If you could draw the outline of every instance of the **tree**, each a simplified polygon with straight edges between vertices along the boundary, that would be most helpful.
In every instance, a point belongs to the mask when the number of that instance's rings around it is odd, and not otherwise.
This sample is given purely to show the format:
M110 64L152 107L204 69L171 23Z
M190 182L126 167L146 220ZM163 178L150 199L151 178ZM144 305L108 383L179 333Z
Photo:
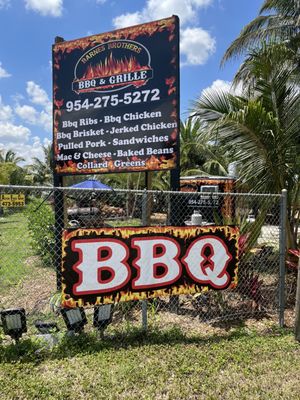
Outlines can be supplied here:
M282 43L295 50L299 48L300 40L300 5L299 0L264 0L263 4L258 14L260 15L243 28L238 38L234 40L227 50L222 61L223 63L233 57L248 52L254 48L259 48L264 42L271 43Z
M32 175L33 173L33 183L41 185L52 185L53 181L52 154L53 149L52 147L52 143L47 144L42 147L44 155L44 160L40 160L38 157L33 157L33 163L28 167Z
M5 152L4 150L0 150L0 163L12 163L17 164L20 162L25 161L25 159L16 155L16 153L12 150L10 149Z
M2 149L0 152L0 184L9 185L22 185L27 183L26 171L26 167L23 168L17 165L19 162L26 161L21 157L16 155L14 151L10 149L6 151Z
M204 124L206 132L213 137L217 136L220 143L225 143L233 148L235 152L235 159L240 165L240 180L246 183L253 192L280 193L285 187L288 191L289 224L288 222L289 247L295 247L297 234L295 227L295 220L299 190L299 178L300 174L299 165L299 142L300 102L298 87L294 85L292 78L295 71L291 63L286 62L285 54L278 46L264 45L261 49L252 52L241 67L235 81L244 80L244 96L238 96L220 91L207 92L194 104L194 112Z
M28 183L26 179L26 170L24 169L12 162L0 162L0 184L9 185L23 185Z
M226 151L225 147L218 144L211 137L207 136L204 129L202 129L201 121L199 119L189 118L184 122L180 122L180 157L181 175L200 174L223 175L227 175L228 160L226 156Z

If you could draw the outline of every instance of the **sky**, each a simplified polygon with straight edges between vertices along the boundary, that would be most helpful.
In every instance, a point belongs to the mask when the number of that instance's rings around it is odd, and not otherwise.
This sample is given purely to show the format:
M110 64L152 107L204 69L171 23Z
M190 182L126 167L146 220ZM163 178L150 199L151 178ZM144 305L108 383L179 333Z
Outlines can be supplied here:
M180 17L180 97L181 119L188 117L192 101L197 99L206 88L222 88L227 91L241 59L229 61L224 67L220 68L220 61L226 49L245 25L258 15L263 0L45 0L0 0L0 31L1 35L0 54L0 149L11 149L26 159L25 163L31 163L33 157L43 158L42 146L52 141L52 45L56 36L69 40L109 31L119 28L138 24L175 15Z

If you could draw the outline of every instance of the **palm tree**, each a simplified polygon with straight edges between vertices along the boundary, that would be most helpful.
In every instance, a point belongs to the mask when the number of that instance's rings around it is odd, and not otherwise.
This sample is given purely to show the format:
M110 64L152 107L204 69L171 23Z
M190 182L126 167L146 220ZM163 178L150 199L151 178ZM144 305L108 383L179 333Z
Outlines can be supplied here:
M38 157L33 157L33 164L29 165L30 171L33 175L33 182L40 185L51 185L53 181L53 177L52 160L53 160L52 155L53 148L51 143L42 147L44 155L44 160L40 160Z
M20 162L24 161L26 160L22 157L17 156L15 152L12 150L10 149L5 152L4 150L0 150L0 163L11 163L16 164Z
M30 183L27 176L26 175L26 169L21 167L16 164L12 162L7 162L1 163L0 161L0 184L9 185L27 185Z
M277 47L264 45L261 50L252 52L241 67L235 81L244 80L244 96L237 96L219 91L205 92L202 96L194 105L194 112L204 123L206 132L214 138L217 134L219 143L225 143L233 148L235 152L235 159L240 165L240 179L251 187L252 192L280 193L283 188L288 189L288 206L290 223L288 224L289 246L295 247L297 235L294 228L294 219L296 208L295 197L299 196L299 149L300 96L297 89L290 78L293 74L294 70L290 63L286 63L284 54ZM248 77L246 83L244 77Z
M299 0L264 0L263 4L258 14L260 15L243 28L238 38L234 40L227 50L222 61L223 63L233 57L249 51L254 48L261 47L262 42L273 43L283 43L294 49L298 49L300 42L300 5Z
M201 125L199 120L193 120L192 118L188 118L185 122L180 121L180 161L181 171L186 171L190 169L196 169L206 160L202 156L199 150L199 133Z
M184 122L181 121L180 126L180 155L181 175L201 174L222 175L227 175L228 160L226 156L226 150L224 146L220 146L216 141L206 135L200 120L190 117Z
M289 87L292 88L292 83L299 85L299 69L296 51L287 47L283 44L268 44L265 42L260 46L262 47L251 50L241 65L233 80L233 86L242 86L246 94L247 90L251 95L262 93L266 94L264 90L256 91L259 87L259 80L263 83L267 81L270 89L274 86L275 82L289 81ZM272 97L269 89L268 98Z
M10 149L6 151L2 149L0 152L0 183L3 184L12 184L10 185L24 184L28 183L26 176L26 168L23 168L17 165L20 162L25 161L25 159L21 157L16 155L14 151Z

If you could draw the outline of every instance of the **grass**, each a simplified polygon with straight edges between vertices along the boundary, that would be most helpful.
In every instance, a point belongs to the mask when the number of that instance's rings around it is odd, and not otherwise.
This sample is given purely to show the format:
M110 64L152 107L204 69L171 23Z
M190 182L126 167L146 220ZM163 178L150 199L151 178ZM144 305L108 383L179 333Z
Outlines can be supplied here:
M11 307L25 307L26 312L32 313L34 311L35 313L43 311L48 305L51 293L55 292L55 270L43 267L41 260L35 254L31 244L31 238L28 229L28 221L26 215L22 212L8 214L7 210L5 216L0 218L0 307L8 308Z
M30 239L27 226L27 217L22 213L7 214L5 216L0 218L0 252L1 256L0 261L0 289L6 288L10 286L18 285L22 279L30 273L30 263L26 265L26 262L33 253L30 243Z
M197 321L191 319L190 328L186 333L178 329L152 329L146 334L130 325L121 333L119 328L113 338L108 338L103 341L99 340L93 331L72 338L60 334L60 343L51 350L47 348L32 335L33 327L29 339L25 338L16 346L0 339L0 400L24 399L29 400L103 399L108 400L131 399L166 399L170 400L187 399L240 399L299 399L299 380L300 346L294 340L291 330L278 330L270 325L262 332L246 326L205 334L200 330L196 331L192 329ZM26 217L20 213L6 216L0 220L0 288L9 288L12 296L17 293L21 306L26 299L26 310L45 313L44 308L37 308L38 301L44 300L48 304L49 295L55 288L55 271L28 262L32 257ZM8 296L7 304L12 304L12 299ZM36 314L32 314L29 318L36 319ZM178 325L183 320L178 319ZM22 281L22 285L16 286Z
M300 346L294 340L291 331L274 329L263 335L252 330L238 328L226 334L207 337L195 336L187 336L177 329L160 332L150 331L146 337L140 330L126 336L126 342L111 340L99 341L94 334L85 334L72 338L65 337L59 345L51 350L38 350L41 346L37 342L28 340L22 342L17 346L0 346L0 400L17 399L108 399L152 399L286 399L299 399L299 378Z
M113 227L121 227L126 226L124 227L131 226L141 226L141 219L135 218L131 218L127 219L118 219L110 220L108 219L104 221L109 225Z

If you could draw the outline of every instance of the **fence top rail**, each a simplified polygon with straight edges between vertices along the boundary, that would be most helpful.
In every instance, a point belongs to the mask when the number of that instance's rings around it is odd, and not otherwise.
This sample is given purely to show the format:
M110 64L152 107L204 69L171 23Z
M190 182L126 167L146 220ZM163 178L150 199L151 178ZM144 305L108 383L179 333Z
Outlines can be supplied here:
M170 191L166 190L146 190L126 189L114 188L110 189L88 188L59 187L49 186L36 186L14 185L0 185L0 190L19 190L26 191L24 190L41 191L52 191L81 192L102 192L109 193L113 192L124 193L134 193L141 194L145 193L156 194L161 194L186 195L190 195L199 196L205 194L201 192ZM258 197L267 197L280 198L283 194L269 193L262 193L240 192L214 192L213 195L230 196L241 197L245 196Z

